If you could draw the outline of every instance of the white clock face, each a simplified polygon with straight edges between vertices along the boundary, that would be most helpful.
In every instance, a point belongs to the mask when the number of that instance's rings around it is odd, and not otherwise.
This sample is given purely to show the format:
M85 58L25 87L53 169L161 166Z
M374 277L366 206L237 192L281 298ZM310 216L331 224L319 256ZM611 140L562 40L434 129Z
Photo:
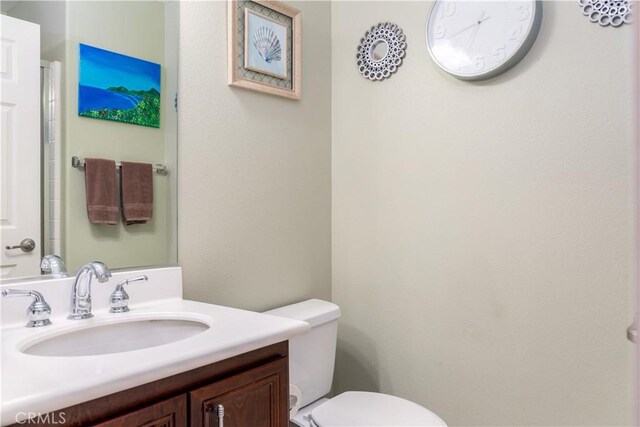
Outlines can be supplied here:
M476 80L494 77L515 65L527 52L535 40L540 26L541 16L541 3L534 0L470 1L448 0L436 0L432 7L426 26L426 41L431 55L437 65L447 72L461 79Z

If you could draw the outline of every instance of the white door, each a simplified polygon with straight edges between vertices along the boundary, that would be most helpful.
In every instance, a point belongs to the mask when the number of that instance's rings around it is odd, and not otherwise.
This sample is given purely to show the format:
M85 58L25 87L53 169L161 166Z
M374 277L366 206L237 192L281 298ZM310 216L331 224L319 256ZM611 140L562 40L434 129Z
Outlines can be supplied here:
M2 15L0 24L1 44L0 69L0 104L1 110L0 133L0 240L1 247L0 278L40 275L39 265L41 249L40 222L40 78L40 30L39 25ZM7 247L19 246L21 242L26 244L21 248L8 249ZM30 243L27 239L31 239L36 246L30 250Z

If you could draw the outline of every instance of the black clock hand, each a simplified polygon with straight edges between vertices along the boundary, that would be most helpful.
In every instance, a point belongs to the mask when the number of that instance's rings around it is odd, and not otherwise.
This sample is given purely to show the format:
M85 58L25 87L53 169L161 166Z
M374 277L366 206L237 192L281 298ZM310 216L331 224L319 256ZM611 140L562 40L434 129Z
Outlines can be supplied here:
M480 24L488 19L489 19L489 17L482 19L482 16L485 16L484 15L484 10L482 15L481 16L481 18L478 22L478 24L472 37L471 38L467 47L467 50L469 50L473 44L478 34L480 28Z
M490 18L490 16L485 17L487 18L481 19L480 19L472 24L460 30L447 38L447 40L451 39L468 30L474 27L479 25ZM483 14L484 16L484 11Z
M447 36L447 40L448 40L455 37L460 34L472 28L473 27L479 25L476 23L474 23L464 28L459 31L448 37Z
M480 28L480 25L477 25L475 28L473 35L471 37L467 47L466 50L469 50L473 44L478 33Z

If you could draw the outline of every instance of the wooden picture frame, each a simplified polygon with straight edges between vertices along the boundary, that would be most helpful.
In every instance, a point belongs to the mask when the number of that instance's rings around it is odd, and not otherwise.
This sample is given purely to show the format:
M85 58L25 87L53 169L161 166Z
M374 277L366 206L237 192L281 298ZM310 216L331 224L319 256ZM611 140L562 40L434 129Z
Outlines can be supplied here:
M301 80L301 64L302 60L301 51L301 11L279 1L271 0L228 0L227 4L228 12L228 85L253 90L300 101L302 95ZM252 39L249 33L247 10L261 18L267 19L279 25L287 27L288 38L281 43L283 50L281 58L286 61L285 73L261 72L259 67L248 66L247 55L252 46L248 44Z

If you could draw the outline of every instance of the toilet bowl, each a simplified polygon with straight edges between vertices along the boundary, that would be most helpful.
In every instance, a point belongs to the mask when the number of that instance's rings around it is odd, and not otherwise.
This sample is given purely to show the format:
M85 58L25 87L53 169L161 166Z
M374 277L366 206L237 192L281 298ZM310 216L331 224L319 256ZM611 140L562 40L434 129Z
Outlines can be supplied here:
M351 427L378 426L447 426L443 420L428 409L411 401L387 394L361 391L348 391L329 399L324 397L330 392L333 376L337 339L337 324L340 313L339 307L332 303L316 299L312 299L265 312L266 314L306 321L312 326L310 331L289 341L289 371L292 409L290 418L292 425L303 427L330 427L347 426Z

